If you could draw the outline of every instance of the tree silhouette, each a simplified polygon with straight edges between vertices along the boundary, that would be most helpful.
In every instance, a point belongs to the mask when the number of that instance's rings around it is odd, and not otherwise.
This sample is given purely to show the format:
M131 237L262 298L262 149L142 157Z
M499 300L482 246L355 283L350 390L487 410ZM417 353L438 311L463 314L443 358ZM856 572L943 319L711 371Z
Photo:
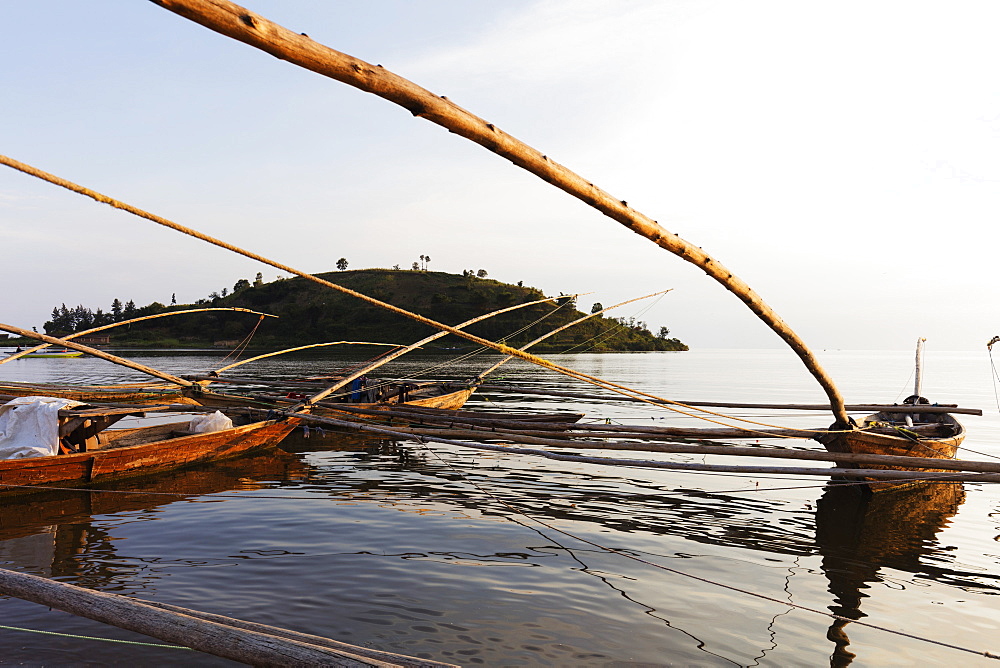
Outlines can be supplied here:
M342 257L342 258L338 259L337 264L336 262L337 269L343 271L347 269L348 263L347 259Z

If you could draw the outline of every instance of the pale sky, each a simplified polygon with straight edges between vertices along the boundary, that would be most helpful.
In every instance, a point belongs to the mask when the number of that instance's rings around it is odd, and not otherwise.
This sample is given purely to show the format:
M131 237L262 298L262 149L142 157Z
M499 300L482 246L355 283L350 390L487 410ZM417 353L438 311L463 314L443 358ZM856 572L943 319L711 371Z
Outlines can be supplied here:
M910 349L921 335L933 350L979 350L1000 328L1000 287L992 272L1000 246L996 221L1000 207L1000 3L980 2L641 0L516 0L503 3L253 0L246 7L328 46L383 66L496 124L707 251L755 288L814 349ZM737 300L695 268L490 152L369 94L290 65L140 0L37 0L0 3L0 153L305 271L328 272L345 256L351 268L407 266L426 253L434 270L486 269L497 280L536 286L549 294L584 292L583 309L669 288L674 290L646 312L631 306L617 315L644 319L655 332L662 324L694 348L782 347L782 343ZM260 272L271 281L279 272L0 166L1 321L38 329L58 304L108 308L112 300L191 302Z

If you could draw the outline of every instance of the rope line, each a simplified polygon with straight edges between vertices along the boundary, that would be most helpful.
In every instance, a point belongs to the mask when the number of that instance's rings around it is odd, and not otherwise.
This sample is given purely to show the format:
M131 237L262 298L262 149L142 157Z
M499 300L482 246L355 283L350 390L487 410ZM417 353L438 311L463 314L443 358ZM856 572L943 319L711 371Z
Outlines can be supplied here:
M231 356L235 362L244 352L257 331L264 318L262 314L257 322L247 336L242 341L237 344L235 348L226 355L221 361L222 364L227 361Z
M64 637L76 639L89 640L113 643L137 645L151 647L170 649L191 650L189 647L165 644L153 643L106 638L48 631L3 625L0 625L1 629Z
M988 352L993 379L993 387L998 410L1000 410L1000 394L998 394L997 381L1000 377L998 374L992 354L992 342L988 347Z

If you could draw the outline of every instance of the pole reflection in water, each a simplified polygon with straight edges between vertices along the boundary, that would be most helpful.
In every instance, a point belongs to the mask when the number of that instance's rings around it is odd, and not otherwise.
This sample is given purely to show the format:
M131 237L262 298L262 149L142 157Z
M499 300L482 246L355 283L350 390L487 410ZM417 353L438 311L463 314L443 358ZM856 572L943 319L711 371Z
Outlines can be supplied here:
M949 522L965 499L965 490L961 483L927 483L872 494L865 485L829 485L817 503L817 543L822 559L822 568L829 581L829 591L835 596L835 604L828 608L835 614L854 621L867 616L861 609L870 583L881 582L883 568L915 573L925 570L920 559L938 549L937 535ZM846 632L847 620L835 620L826 633L835 646L830 666L841 667L850 665L857 655L847 649L851 642Z

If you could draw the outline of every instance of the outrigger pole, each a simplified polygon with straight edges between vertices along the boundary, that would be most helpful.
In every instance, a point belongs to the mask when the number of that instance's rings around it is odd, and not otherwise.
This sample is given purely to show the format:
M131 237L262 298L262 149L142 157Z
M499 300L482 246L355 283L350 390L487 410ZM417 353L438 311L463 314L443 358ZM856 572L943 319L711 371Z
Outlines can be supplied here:
M412 114L439 125L486 148L577 198L680 258L697 266L738 298L791 347L827 394L836 421L834 427L848 429L850 424L841 394L806 344L750 286L697 246L668 231L651 219L540 152L455 104L378 65L374 65L315 42L307 36L290 30L227 0L151 0L155 4L212 30L264 51L278 58L378 96L405 108Z

